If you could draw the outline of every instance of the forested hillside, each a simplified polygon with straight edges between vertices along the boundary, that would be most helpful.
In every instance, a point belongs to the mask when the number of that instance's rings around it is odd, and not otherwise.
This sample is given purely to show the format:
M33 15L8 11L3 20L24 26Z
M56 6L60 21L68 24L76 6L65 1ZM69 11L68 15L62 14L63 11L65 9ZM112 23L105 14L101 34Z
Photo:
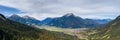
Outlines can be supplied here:
M107 25L105 25L107 26L99 29L98 30L99 32L91 35L89 36L91 40L120 40L120 16L118 16L118 17Z

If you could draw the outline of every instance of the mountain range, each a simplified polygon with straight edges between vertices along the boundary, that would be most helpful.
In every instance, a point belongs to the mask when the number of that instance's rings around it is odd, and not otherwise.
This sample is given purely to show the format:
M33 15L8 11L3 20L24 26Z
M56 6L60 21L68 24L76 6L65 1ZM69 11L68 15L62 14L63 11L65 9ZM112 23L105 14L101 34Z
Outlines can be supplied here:
M24 24L22 24L18 22L13 21L6 18L4 15L0 14L0 40L79 40L77 37L73 36L58 32L49 31L42 29L37 28L33 26L29 26Z
M58 32L43 30L45 29L40 29L33 26L26 25L18 22L16 22L12 20L10 20L4 16L5 15L0 14L0 39L3 40L80 40L75 36L73 36ZM96 30L97 30L97 31L93 33L88 36L88 40L119 40L120 38L120 31L119 33L120 29L120 24L119 26L120 22L120 17L119 15L116 19L111 21L104 26L102 27L96 28L92 31ZM42 21L46 21L44 23L44 25L48 25L48 23L54 22L52 23L57 22L56 24L60 23L63 24L62 22L64 22L64 24L67 20L68 23L73 23L73 21L75 21L74 23L78 23L76 21L80 21L79 20L83 22L84 23L84 20L85 20L86 23L87 21L89 25L90 24L89 21L92 22L93 21L94 23L94 20L90 19L84 19L83 19L79 17L72 14L67 15L69 14L62 16L63 17L51 18L47 18L44 20ZM36 20L37 20L37 19L29 17L30 18ZM25 17L24 18L29 18L27 17L29 16ZM41 20L40 23L43 23ZM97 20L100 21L102 20ZM52 26L54 25L49 25ZM21 16L17 16L19 17ZM69 24L71 25L73 24ZM60 27L62 27L61 25ZM89 30L91 30L90 28ZM22 18L24 17L21 17Z
M31 24L37 25L41 25L41 21L38 20L32 17L26 16L21 17L15 14L11 16L7 19L9 19L17 22L23 23L21 24L33 25Z
M36 19L32 17L26 16L21 17L17 15L13 15L10 17L8 19L18 22L25 24L32 25L39 25L39 26L43 25L54 26L64 28L94 28L104 24L106 24L112 20L108 19L101 19L103 20L97 19L87 19L89 18L85 19L84 19L80 17L76 16L72 13L67 13L69 14L66 14L61 17L51 18L47 18L43 20L41 20L41 21Z

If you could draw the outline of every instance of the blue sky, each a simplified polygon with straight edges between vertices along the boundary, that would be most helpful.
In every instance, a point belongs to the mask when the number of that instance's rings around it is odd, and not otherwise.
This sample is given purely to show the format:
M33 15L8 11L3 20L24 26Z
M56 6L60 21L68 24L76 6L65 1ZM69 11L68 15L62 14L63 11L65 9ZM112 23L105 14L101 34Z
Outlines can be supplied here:
M14 8L1 5L0 6L0 13L4 14L5 16L9 16L13 14L18 14L22 12L18 9Z
M67 13L74 13L74 14L83 18L87 18L100 19L105 19L109 18L113 19L119 15L120 15L120 8L118 7L120 7L119 3L120 5L120 0L0 0L0 6L1 4L0 8L0 12L5 13L3 14L8 15L17 14L23 16L21 15L26 15L34 17L38 19L43 19L47 17L58 17L66 14ZM2 7L3 6L5 7ZM3 10L4 9L6 10Z

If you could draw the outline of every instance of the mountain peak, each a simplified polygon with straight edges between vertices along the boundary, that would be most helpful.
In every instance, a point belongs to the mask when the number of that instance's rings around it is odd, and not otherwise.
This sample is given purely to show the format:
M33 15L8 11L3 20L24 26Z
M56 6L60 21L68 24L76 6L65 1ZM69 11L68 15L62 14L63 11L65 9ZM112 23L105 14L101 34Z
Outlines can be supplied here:
M63 16L69 17L70 16L74 16L74 14L72 13L68 13Z
M6 18L4 15L0 14L0 19L5 20Z
M10 17L21 17L19 15L15 14L14 14Z
M21 18L30 19L35 19L35 18L28 16L24 16Z
M27 16L23 16L23 18L32 18L28 16Z

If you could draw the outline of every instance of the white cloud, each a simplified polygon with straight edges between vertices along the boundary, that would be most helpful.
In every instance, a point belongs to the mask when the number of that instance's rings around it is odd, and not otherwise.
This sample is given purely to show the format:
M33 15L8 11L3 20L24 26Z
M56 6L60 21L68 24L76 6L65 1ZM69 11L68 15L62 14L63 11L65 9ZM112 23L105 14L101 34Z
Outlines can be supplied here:
M36 18L41 19L48 17L56 17L57 16L58 17L67 13L71 13L69 12L76 13L74 14L82 17L85 18L87 17L88 18L96 18L94 17L103 18L114 18L119 15L120 11L119 12L120 8L119 9L120 5L119 7L120 2L119 4L120 1L118 0L0 0L0 5L4 5L16 8L28 13L25 14L31 16L32 16Z

